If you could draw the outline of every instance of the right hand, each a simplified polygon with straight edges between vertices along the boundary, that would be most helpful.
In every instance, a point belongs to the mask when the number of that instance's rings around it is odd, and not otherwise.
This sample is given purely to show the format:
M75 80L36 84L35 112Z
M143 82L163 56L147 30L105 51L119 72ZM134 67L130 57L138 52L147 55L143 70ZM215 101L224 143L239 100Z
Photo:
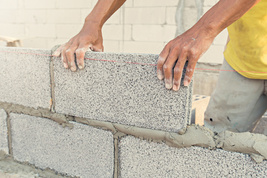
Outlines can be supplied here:
M101 29L96 23L94 23L86 21L83 27L79 33L73 37L66 43L60 46L53 54L53 56L57 57L61 56L61 59L65 68L70 68L71 71L76 71L77 69L75 62L75 53L76 55L76 59L77 65L79 69L83 69L84 67L84 59L85 53L89 48L93 51L101 52L104 50L103 43L103 39Z

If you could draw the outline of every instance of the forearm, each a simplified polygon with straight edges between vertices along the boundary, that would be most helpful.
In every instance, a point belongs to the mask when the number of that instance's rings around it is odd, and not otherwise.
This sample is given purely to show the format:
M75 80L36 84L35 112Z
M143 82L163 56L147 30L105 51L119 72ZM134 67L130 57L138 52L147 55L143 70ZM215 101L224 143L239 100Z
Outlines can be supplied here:
M100 26L98 27L102 27L104 24L112 14L118 10L123 4L126 0L98 0L98 1L94 8L88 16L86 17L85 22L92 22L98 25Z
M237 20L243 15L251 8L261 0L221 0L206 13L203 16L192 28L198 29L203 29L206 33L212 37L214 37L218 35L221 31L230 25L235 21Z

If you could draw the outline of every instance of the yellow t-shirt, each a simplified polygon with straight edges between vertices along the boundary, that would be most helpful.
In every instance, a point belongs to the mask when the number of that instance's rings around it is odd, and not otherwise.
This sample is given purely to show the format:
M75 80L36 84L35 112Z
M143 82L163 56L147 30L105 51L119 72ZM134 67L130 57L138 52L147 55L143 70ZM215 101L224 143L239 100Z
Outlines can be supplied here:
M245 14L239 19L228 27L228 31L230 40L224 53L224 56L229 65L239 73L245 77L253 79L267 79L267 0L262 0L253 7Z

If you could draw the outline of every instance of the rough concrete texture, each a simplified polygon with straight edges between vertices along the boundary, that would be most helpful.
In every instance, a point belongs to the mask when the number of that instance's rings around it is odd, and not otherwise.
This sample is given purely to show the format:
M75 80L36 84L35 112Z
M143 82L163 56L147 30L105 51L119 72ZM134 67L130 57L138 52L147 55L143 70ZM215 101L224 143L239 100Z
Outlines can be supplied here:
M25 48L10 48L0 47L0 64L1 68L0 73L0 101L8 102L27 106L36 108L38 107L49 108L50 96L50 78L49 65L51 50L23 49Z
M152 65L141 65L136 63L156 64L158 56L145 54L123 54L101 53L93 53L87 52L85 58L112 60L112 62L108 61L85 60L85 69L73 72L64 68L59 58L55 58L55 107L57 112L104 121L108 121L117 123L161 130L176 131L183 127L188 123L189 119L191 104L191 100L192 84L188 87L181 86L179 92L175 92L170 90L165 89L163 81L159 81L156 76L156 66Z
M73 123L73 129L63 127L52 121L47 119L24 115L14 114L9 115L11 119L12 135L12 144L14 159L23 162L28 162L40 168L50 168L62 173L65 173L71 176L90 177L113 177L114 158L113 135L109 132L101 130L88 126L76 123Z
M0 109L0 150L2 150L6 153L8 153L8 141L7 126L7 116L6 112L2 109Z
M179 148L181 149L170 147L164 144L150 142L129 136L128 136L121 139L119 143L119 153L120 177L197 177L249 177L265 177L267 174L267 160L259 164L252 161L250 157L246 154L229 152L222 150L211 150L199 147Z

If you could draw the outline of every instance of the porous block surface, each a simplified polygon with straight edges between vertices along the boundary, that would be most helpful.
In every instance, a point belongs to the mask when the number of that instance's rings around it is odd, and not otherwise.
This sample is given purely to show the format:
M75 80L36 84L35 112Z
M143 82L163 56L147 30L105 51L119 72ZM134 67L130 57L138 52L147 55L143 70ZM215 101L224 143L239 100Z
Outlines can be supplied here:
M0 109L0 150L5 151L3 152L8 153L8 142L7 127L7 116L6 112L2 109Z
M0 73L0 101L13 103L36 108L38 107L49 108L50 96L50 80L49 65L51 50L44 50L32 49L0 47L0 64L1 68Z
M164 144L149 142L135 138L135 137L128 136L121 139L119 143L119 156L120 176L121 178L128 177L138 177L142 178L153 177L222 177L265 177L267 174L267 161L258 164L251 160L249 156L245 154L223 151L225 150L211 150L199 147L181 148L176 148L170 147Z
M89 126L76 123L73 122L74 127L72 129L68 128L64 128L55 122L47 119L24 115L14 114L9 115L11 119L12 135L12 144L14 159L23 162L28 162L40 168L50 168L62 173L66 173L71 176L90 177L113 177L114 157L113 137L112 133L98 129Z
M108 121L123 124L155 129L171 131L176 131L183 127L188 123L190 114L192 85L188 87L181 86L179 92L175 92L170 90L165 89L163 81L159 81L156 76L156 71L157 55L143 54L124 54L98 53L86 52L85 69L72 72L64 68L59 58L55 59L55 107L57 112L104 121Z

